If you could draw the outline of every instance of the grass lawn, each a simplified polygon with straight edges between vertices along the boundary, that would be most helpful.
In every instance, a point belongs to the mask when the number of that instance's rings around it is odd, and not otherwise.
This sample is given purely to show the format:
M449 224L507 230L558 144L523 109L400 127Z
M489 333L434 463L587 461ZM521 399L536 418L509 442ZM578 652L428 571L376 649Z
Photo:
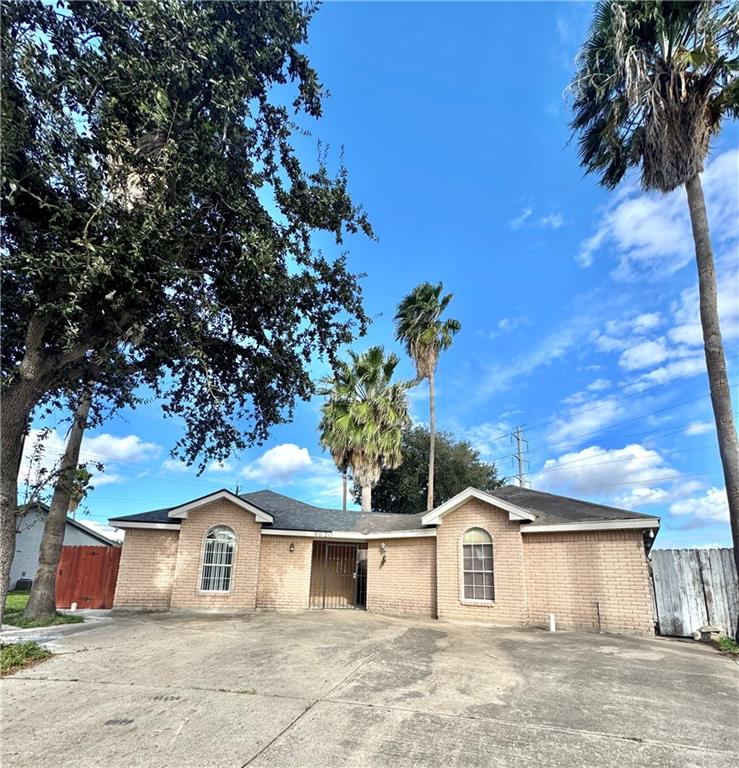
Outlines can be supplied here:
M52 656L52 652L34 642L20 642L22 643L0 644L0 675L6 675L40 662Z
M29 598L30 592L26 591L13 590L9 592L6 601L5 613L3 621L6 624L21 628L28 628L62 624L80 623L85 620L80 616L63 614L57 612L54 618L50 621L38 621L28 620L23 618L23 613Z

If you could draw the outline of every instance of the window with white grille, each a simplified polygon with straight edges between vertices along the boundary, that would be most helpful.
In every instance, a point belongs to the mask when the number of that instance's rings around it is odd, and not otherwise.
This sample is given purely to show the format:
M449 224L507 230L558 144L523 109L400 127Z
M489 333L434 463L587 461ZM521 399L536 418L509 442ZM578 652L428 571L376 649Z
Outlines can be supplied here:
M492 602L494 598L493 548L491 535L482 528L472 528L465 532L462 544L463 568L463 596L465 600L486 601Z
M231 585L233 568L236 537L232 529L222 525L211 529L206 536L203 557L201 581L201 590L211 592L229 592Z

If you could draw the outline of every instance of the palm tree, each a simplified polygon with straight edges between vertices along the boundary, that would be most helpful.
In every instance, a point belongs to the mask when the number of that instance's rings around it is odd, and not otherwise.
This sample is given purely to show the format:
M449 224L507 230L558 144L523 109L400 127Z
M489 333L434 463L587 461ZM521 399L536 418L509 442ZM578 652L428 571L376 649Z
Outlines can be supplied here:
M572 129L579 135L580 162L588 172L596 172L605 187L615 189L630 166L639 166L643 188L667 193L683 185L686 190L695 246L699 283L700 311L709 384L728 499L735 558L739 569L739 451L718 314L716 277L704 197L700 177L711 138L718 132L723 117L739 117L739 10L736 3L707 1L693 2L662 2L643 0L636 2L601 1L597 6L591 30L581 52L572 86L574 96Z
M325 379L320 393L327 398L321 409L320 442L330 452L338 468L345 474L347 466L351 468L353 477L362 485L361 502L362 511L371 512L371 490L379 479L384 468L396 468L402 461L401 446L403 429L409 424L406 384L390 382L400 359L394 353L385 357L383 347L375 346L361 354L349 351L350 363L344 362L340 364L333 378Z
M434 507L434 476L436 420L435 405L435 373L440 352L451 345L453 337L461 328L460 322L453 319L441 320L441 316L453 297L453 293L441 296L443 287L441 281L435 285L425 282L418 286L402 300L397 309L395 317L396 327L396 339L404 344L409 355L415 362L417 373L417 382L427 379L429 384L430 434L429 472L427 494L427 511Z

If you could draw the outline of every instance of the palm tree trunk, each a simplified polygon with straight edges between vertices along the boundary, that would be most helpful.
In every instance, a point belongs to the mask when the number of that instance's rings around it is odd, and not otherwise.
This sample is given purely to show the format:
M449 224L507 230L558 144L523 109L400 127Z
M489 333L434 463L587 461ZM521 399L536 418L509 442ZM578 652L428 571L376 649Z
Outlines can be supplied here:
M348 483L347 470L342 471L342 509L345 513L347 509Z
M74 487L75 472L78 466L81 443L88 417L91 401L91 393L89 389L84 391L75 412L64 453L61 460L59 472L50 507L44 527L39 553L39 563L24 617L28 619L39 620L53 618L56 612L55 591L55 579L57 567L62 550L67 515Z
M717 285L713 254L703 192L700 178L697 174L686 185L697 263L699 283L700 312L710 392L727 495L735 561L739 572L739 447L734 419L725 357L720 326L717 301ZM739 621L735 634L739 638Z
M371 484L361 485L361 512L372 512L372 505L371 498L372 492L372 488Z
M435 456L435 433L436 429L435 394L435 372L432 367L428 379L429 383L430 433L429 468L427 498L427 511L433 510L434 505L434 478Z

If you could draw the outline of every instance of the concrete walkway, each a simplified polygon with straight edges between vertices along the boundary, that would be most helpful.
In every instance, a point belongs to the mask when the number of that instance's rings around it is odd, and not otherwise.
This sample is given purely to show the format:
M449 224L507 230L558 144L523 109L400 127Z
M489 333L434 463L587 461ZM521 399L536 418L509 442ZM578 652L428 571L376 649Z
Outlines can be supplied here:
M739 761L739 665L708 647L671 641L483 627L387 618L364 613L336 611L288 615L256 614L234 617L115 614L111 620L56 640L57 657L2 681L2 764L20 768L51 764L58 766L170 766L200 768L352 766L359 768L567 766L664 766L734 768Z

